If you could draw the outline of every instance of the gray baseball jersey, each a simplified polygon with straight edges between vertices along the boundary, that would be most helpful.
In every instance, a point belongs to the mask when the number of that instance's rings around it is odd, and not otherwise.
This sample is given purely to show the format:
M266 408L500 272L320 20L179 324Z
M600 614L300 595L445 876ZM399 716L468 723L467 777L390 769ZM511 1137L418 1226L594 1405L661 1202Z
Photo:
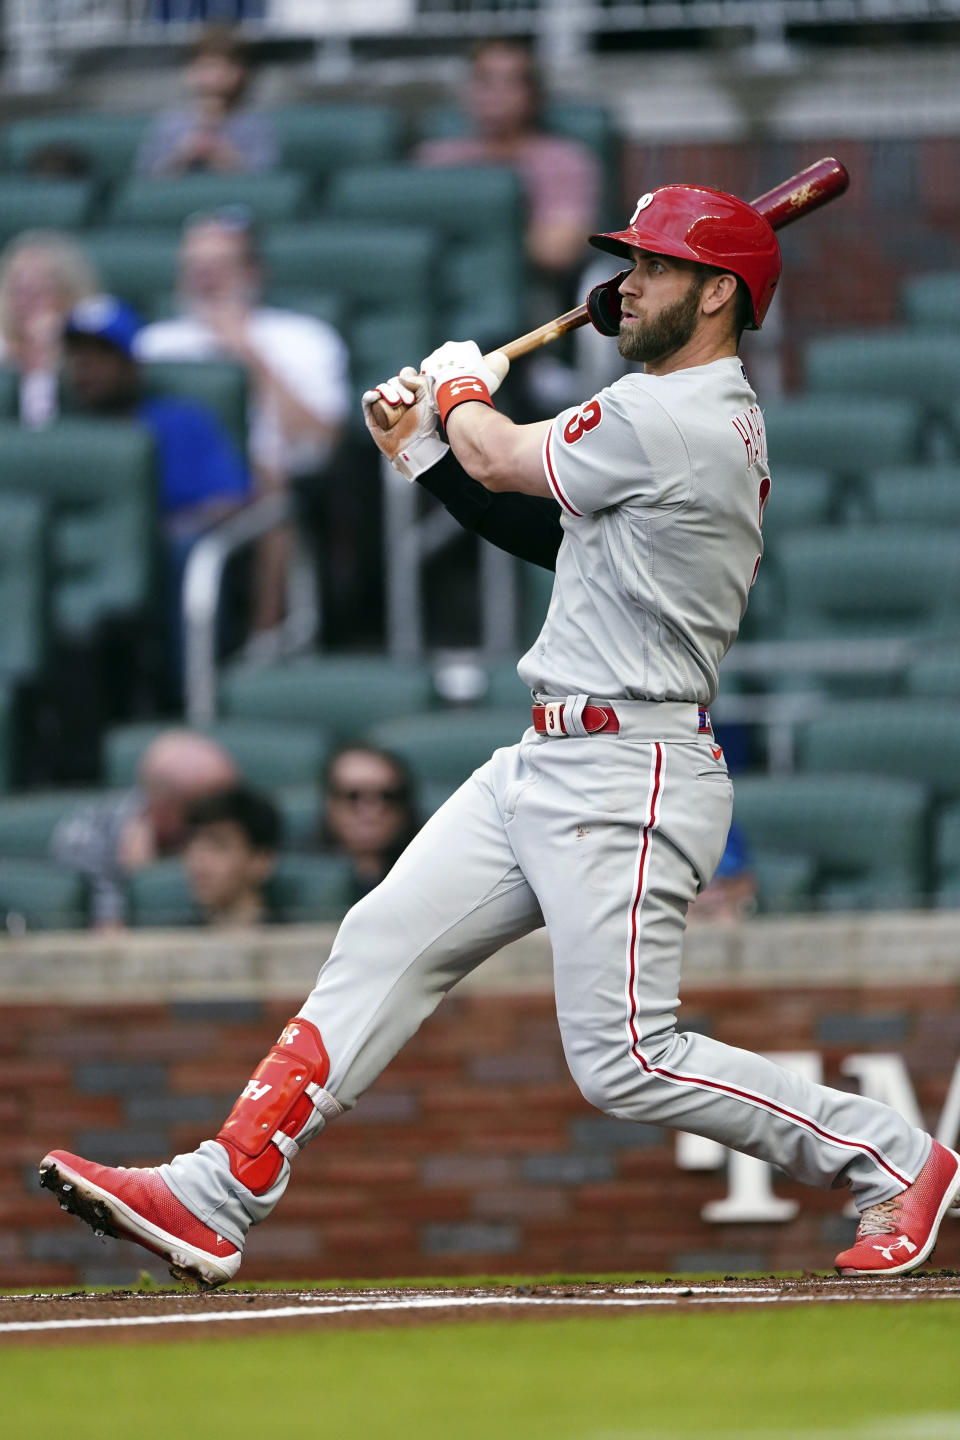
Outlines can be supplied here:
M544 444L544 464L549 483L561 506L564 537L558 557L554 590L542 633L517 667L521 678L537 693L562 696L583 691L594 697L713 702L720 662L736 635L761 553L760 516L770 485L762 416L740 360L734 356L663 376L628 374L581 407L561 413L550 428Z
M544 735L529 728L517 745L498 750L427 823L380 886L350 910L313 991L298 1012L320 1030L331 1064L322 1105L295 1138L302 1146L342 1109L352 1106L455 983L505 943L545 923L552 944L558 1017L568 1067L588 1100L614 1117L689 1130L768 1161L812 1185L850 1184L860 1207L888 1199L914 1180L930 1151L931 1139L885 1105L813 1084L767 1059L676 1028L685 911L722 856L732 808L732 787L702 705L714 696L718 663L735 634L760 552L760 516L769 486L762 419L739 361L731 358L664 377L629 376L555 422L545 445L544 466L564 510L565 533L548 621L519 671L564 717ZM280 1176L267 1192L254 1195L231 1171L226 1150L214 1140L162 1167L162 1176L190 1211L236 1245L271 1211L288 1183L290 1143L285 1136ZM612 701L618 726L588 733L584 706L591 700Z

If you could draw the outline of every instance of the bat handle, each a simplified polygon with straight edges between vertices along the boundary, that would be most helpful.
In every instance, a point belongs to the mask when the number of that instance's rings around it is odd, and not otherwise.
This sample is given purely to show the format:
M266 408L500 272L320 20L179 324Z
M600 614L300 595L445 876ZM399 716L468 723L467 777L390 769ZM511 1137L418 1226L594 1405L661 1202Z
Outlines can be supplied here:
M506 374L511 362L552 342L564 334L587 323L589 316L586 304L582 304L564 314L484 355L484 362L502 380ZM376 425L383 430L391 429L407 411L402 407L391 407L381 399L372 404L371 415Z

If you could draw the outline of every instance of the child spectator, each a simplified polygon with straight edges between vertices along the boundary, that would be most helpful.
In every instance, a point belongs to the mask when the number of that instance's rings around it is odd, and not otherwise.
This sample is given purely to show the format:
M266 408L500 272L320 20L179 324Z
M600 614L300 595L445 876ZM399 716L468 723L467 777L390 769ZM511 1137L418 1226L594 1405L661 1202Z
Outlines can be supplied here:
M190 833L183 859L188 886L206 925L224 928L240 928L262 924L271 919L267 885L274 869L281 838L281 819L271 799L244 784L199 799L190 808L186 817Z

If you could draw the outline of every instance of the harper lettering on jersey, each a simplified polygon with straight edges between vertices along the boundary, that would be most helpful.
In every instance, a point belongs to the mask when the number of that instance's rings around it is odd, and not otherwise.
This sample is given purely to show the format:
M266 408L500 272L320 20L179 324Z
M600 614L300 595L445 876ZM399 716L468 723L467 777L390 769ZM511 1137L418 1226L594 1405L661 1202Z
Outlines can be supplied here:
M747 410L738 413L732 421L746 447L748 468L759 462L767 463L768 456L766 434L762 413L759 406L754 404Z

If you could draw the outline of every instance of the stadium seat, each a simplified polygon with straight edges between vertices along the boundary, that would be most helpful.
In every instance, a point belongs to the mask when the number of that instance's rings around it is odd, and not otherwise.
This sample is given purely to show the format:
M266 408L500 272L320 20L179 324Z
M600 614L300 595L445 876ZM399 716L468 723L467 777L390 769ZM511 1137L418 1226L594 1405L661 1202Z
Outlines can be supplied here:
M960 643L946 644L926 647L906 671L906 689L910 695L944 699L955 701L960 698Z
M921 458L921 415L917 406L903 399L861 399L845 396L811 395L771 402L764 406L764 417L774 484L779 466L809 467L827 470L832 474L857 475L882 465L909 463Z
M319 726L229 718L208 727L206 732L232 755L245 780L254 785L266 789L309 782L318 777L331 745L330 735ZM122 787L134 783L139 758L148 744L170 726L157 723L139 723L112 728L106 733L103 748L104 781L111 786Z
M923 330L936 330L949 332L955 336L960 328L960 271L929 274L915 277L903 286L901 292L901 301L905 316L909 324Z
M555 577L554 572L530 563L519 562L519 596L520 600L519 627L520 632L519 643L523 650L531 647L542 629L551 599Z
M179 227L193 214L234 206L243 206L263 225L296 219L308 210L310 185L308 176L286 171L274 171L259 174L239 175L189 174L170 178L133 178L122 186L113 199L109 219L111 226L160 226Z
M757 901L759 912L767 914L781 914L807 911L812 907L817 865L812 857L776 853L768 850L761 850L752 857L752 865L757 881Z
M56 865L51 861L4 857L0 869L0 931L65 930L81 927L86 922L86 905L85 886L81 877Z
M283 167L310 175L314 179L326 180L333 171L344 168L353 169L392 161L398 153L401 135L400 116L393 108L385 105L346 102L273 109L269 115L278 143Z
M960 533L894 526L823 529L782 537L777 546L777 569L782 581L784 600L779 633L785 638L893 636L942 632L948 634L955 629L960 599Z
M519 679L515 662L507 662L492 668L488 675L487 688L482 697L482 703L493 708L529 708L532 702L530 689Z
M425 711L435 701L430 671L426 666L373 656L302 657L274 667L259 669L237 667L226 674L221 684L221 698L226 715L264 721L283 721L322 726L339 740L353 738L376 722Z
M149 123L149 116L99 111L69 112L11 121L4 128L2 146L3 161L6 167L15 170L26 170L32 156L45 145L64 144L76 147L90 158L92 168L99 179L113 181L124 176L132 169L138 149Z
M47 230L71 230L83 227L90 219L96 200L96 187L89 180L65 180L15 175L0 175L0 244L21 232L41 228Z
M338 856L282 855L268 887L272 916L287 923L315 923L336 921L351 905L353 877L349 862ZM188 926L200 923L200 913L190 894L183 865L179 858L154 863L131 875L127 887L131 923L135 928Z
M0 473L0 489L25 489L46 500L51 512L52 621L55 633L75 637L90 635L104 619L139 616L154 595L155 485L152 438L139 426L133 423L68 419L40 431L26 431L14 422L0 422L0 443L5 461Z
M91 230L82 237L84 250L100 276L105 290L122 298L135 307L146 321L160 317L172 307L175 290L179 234L169 229L138 228L134 230L127 228L107 228Z
M242 452L247 450L247 379L242 367L230 361L185 362L155 361L143 366L144 382L148 393L173 395L199 402L215 413Z
M518 743L531 722L529 706L515 706L402 717L371 726L365 732L366 739L396 754L408 764L420 783L437 782L441 787L449 786L448 794L489 758L496 748Z
M103 799L102 790L63 790L7 796L0 807L0 856L30 859L44 859L49 857L52 835L60 821L77 811Z
M24 491L0 491L0 670L0 678L5 682L22 682L38 675L43 668L47 654L49 565L48 561L49 513L44 499Z
M951 704L936 706L925 698L898 698L834 704L797 730L797 754L802 770L819 773L838 772L873 774L922 782L938 800L960 800L960 746L956 741L956 718Z
M776 464L772 467L772 485L763 516L764 555L775 545L780 536L827 523L833 496L832 479L825 469L799 468Z
M754 852L807 857L816 864L815 893L819 904L829 908L893 907L910 903L927 892L926 849L927 789L919 783L882 777L830 773L738 777L735 794L734 817L747 833Z
M283 837L282 842L285 851L300 852L315 849L319 841L321 795L319 783L314 782L283 787L273 791L271 797L281 813Z
M811 394L818 392L833 396L889 397L894 400L911 399L928 412L943 413L955 399L960 368L960 339L956 335L877 330L860 333L845 333L811 341L807 348L805 366L807 389Z
M953 805L942 810L938 818L935 833L936 900L939 906L960 907L960 805Z
M425 225L437 230L442 242L434 289L442 338L473 338L484 348L507 339L517 330L518 317L524 313L523 197L520 182L511 171L497 167L420 169L405 164L336 174L327 193L331 213L380 225L384 213L402 223ZM391 263L397 274L403 273L391 256Z
M377 275L383 264L383 237L381 229L357 219L276 225L265 235L263 247L269 286L326 291L334 288L352 319L359 313L429 312L440 240L427 223L391 223L390 230L390 270L402 279L395 288L403 293L385 296Z
M405 309L393 313L389 311L355 318L346 333L351 355L351 370L354 390L358 398L352 410L352 418L358 427L364 424L359 397L365 389L371 388L407 364L417 366L433 347L435 317L429 312L417 314Z
M924 525L932 528L942 525L960 526L960 464L938 464L940 465L886 467L873 472L866 479L864 489L865 502L874 520L886 524Z

